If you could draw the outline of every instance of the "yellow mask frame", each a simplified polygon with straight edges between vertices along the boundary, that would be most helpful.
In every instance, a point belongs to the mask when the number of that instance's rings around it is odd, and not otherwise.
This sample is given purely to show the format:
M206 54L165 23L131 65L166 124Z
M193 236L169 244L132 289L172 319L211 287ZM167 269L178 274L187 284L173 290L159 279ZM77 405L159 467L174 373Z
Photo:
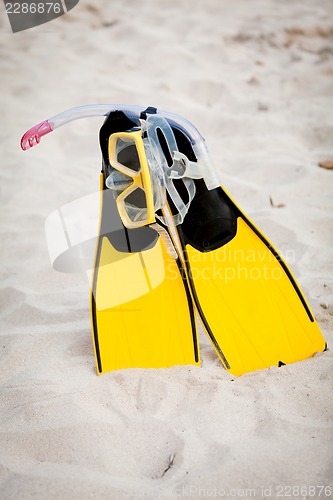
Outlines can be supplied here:
M106 184L117 193L116 202L120 217L125 227L132 229L156 222L155 216L152 185L141 130L134 130L136 131L120 132L114 133L109 137L108 146L109 159L111 167L122 175L120 176L121 182L112 181ZM133 155L130 163L135 164L135 168L129 167L121 157L124 150L131 146L135 146L136 155ZM130 202L131 198L138 189L142 199L142 193L144 193L146 207L137 207ZM114 171L109 177L114 176Z

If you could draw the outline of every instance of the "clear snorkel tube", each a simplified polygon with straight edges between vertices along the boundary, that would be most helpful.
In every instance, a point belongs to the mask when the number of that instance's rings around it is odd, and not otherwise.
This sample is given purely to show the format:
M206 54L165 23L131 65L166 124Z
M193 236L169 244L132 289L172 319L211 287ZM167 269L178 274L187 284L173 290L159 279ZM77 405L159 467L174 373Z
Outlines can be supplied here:
M152 199L147 195L147 207L151 207L156 218L165 225L178 225L182 223L188 211L196 191L194 179L203 179L208 189L213 189L220 186L220 182L207 150L205 141L195 126L181 116L151 107L145 108L138 106L134 106L111 104L97 104L72 108L34 126L25 133L21 140L21 149L26 150L38 144L43 136L65 124L86 117L103 116L107 117L111 113L117 111L123 111L129 119L141 125L143 135L142 139L148 164L151 187L147 192L152 192ZM126 203L127 212L132 209L129 223L128 218L122 219L125 227L139 227L146 224L142 219L147 208L140 209L140 205ZM190 142L197 161L190 161L179 149L172 129L177 129L186 135ZM114 168L106 180L106 186L114 191L117 199L124 195L119 192L119 173ZM158 132L163 134L173 163L169 165L158 136ZM187 201L183 200L174 184L175 180L182 181L187 192ZM164 213L167 203L165 190L167 191L175 209L168 216ZM162 208L162 215L156 213Z
M183 158L185 166L183 173L179 173L173 178L180 178L184 177L193 178L203 178L208 189L213 189L220 186L220 182L217 174L210 157L204 139L194 125L186 119L175 114L154 108L146 108L139 106L134 106L114 104L93 104L70 109L59 114L34 126L25 133L21 140L21 149L26 150L38 144L43 136L51 132L57 128L70 122L82 118L100 116L107 116L114 111L124 111L128 118L135 120L140 120L141 116L153 113L164 117L170 125L180 130L185 132L190 141L197 160L196 164L188 162Z

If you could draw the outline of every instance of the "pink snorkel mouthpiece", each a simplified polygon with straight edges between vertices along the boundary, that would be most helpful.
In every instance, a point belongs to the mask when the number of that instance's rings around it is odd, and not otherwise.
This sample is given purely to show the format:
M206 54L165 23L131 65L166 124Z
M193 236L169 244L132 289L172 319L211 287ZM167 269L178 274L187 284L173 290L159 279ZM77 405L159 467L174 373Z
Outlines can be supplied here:
M36 125L27 131L23 136L21 140L21 147L24 151L38 144L39 144L41 137L53 131L50 123L46 120Z

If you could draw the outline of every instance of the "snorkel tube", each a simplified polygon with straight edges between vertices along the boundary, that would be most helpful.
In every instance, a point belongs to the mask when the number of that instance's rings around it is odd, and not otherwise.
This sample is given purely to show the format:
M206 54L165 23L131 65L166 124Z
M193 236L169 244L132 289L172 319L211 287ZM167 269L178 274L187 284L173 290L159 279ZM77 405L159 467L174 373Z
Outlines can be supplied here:
M181 177L198 178L203 178L208 189L210 190L220 186L220 182L208 152L204 139L196 127L186 119L178 115L158 109L149 107L133 106L118 104L93 104L73 108L65 111L55 116L36 125L27 131L23 136L21 140L21 147L24 151L38 144L43 136L48 134L57 128L72 121L88 117L103 116L107 117L111 112L118 111L123 111L130 120L138 121L150 114L155 114L160 115L166 119L171 126L181 131L185 132L190 141L197 160L196 165L187 164L185 170Z

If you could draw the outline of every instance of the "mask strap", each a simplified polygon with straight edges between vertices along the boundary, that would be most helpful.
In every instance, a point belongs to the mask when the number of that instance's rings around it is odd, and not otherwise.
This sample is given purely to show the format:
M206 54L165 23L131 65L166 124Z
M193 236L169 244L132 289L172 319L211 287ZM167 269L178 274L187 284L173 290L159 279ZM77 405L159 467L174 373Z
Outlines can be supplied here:
M162 171L164 180L164 184L173 204L176 209L176 213L172 215L172 221L176 226L182 223L188 211L190 204L194 197L196 188L193 180L188 177L192 167L193 170L195 162L189 162L186 156L179 152L175 137L171 127L167 121L163 116L157 114L147 115L147 119L143 123L147 134L148 144L158 165L159 165ZM158 136L158 130L163 134L173 162L171 166L169 166ZM182 180L188 195L188 201L186 204L179 194L174 184L174 180ZM171 221L162 216L156 214L156 216L163 224L169 225Z

